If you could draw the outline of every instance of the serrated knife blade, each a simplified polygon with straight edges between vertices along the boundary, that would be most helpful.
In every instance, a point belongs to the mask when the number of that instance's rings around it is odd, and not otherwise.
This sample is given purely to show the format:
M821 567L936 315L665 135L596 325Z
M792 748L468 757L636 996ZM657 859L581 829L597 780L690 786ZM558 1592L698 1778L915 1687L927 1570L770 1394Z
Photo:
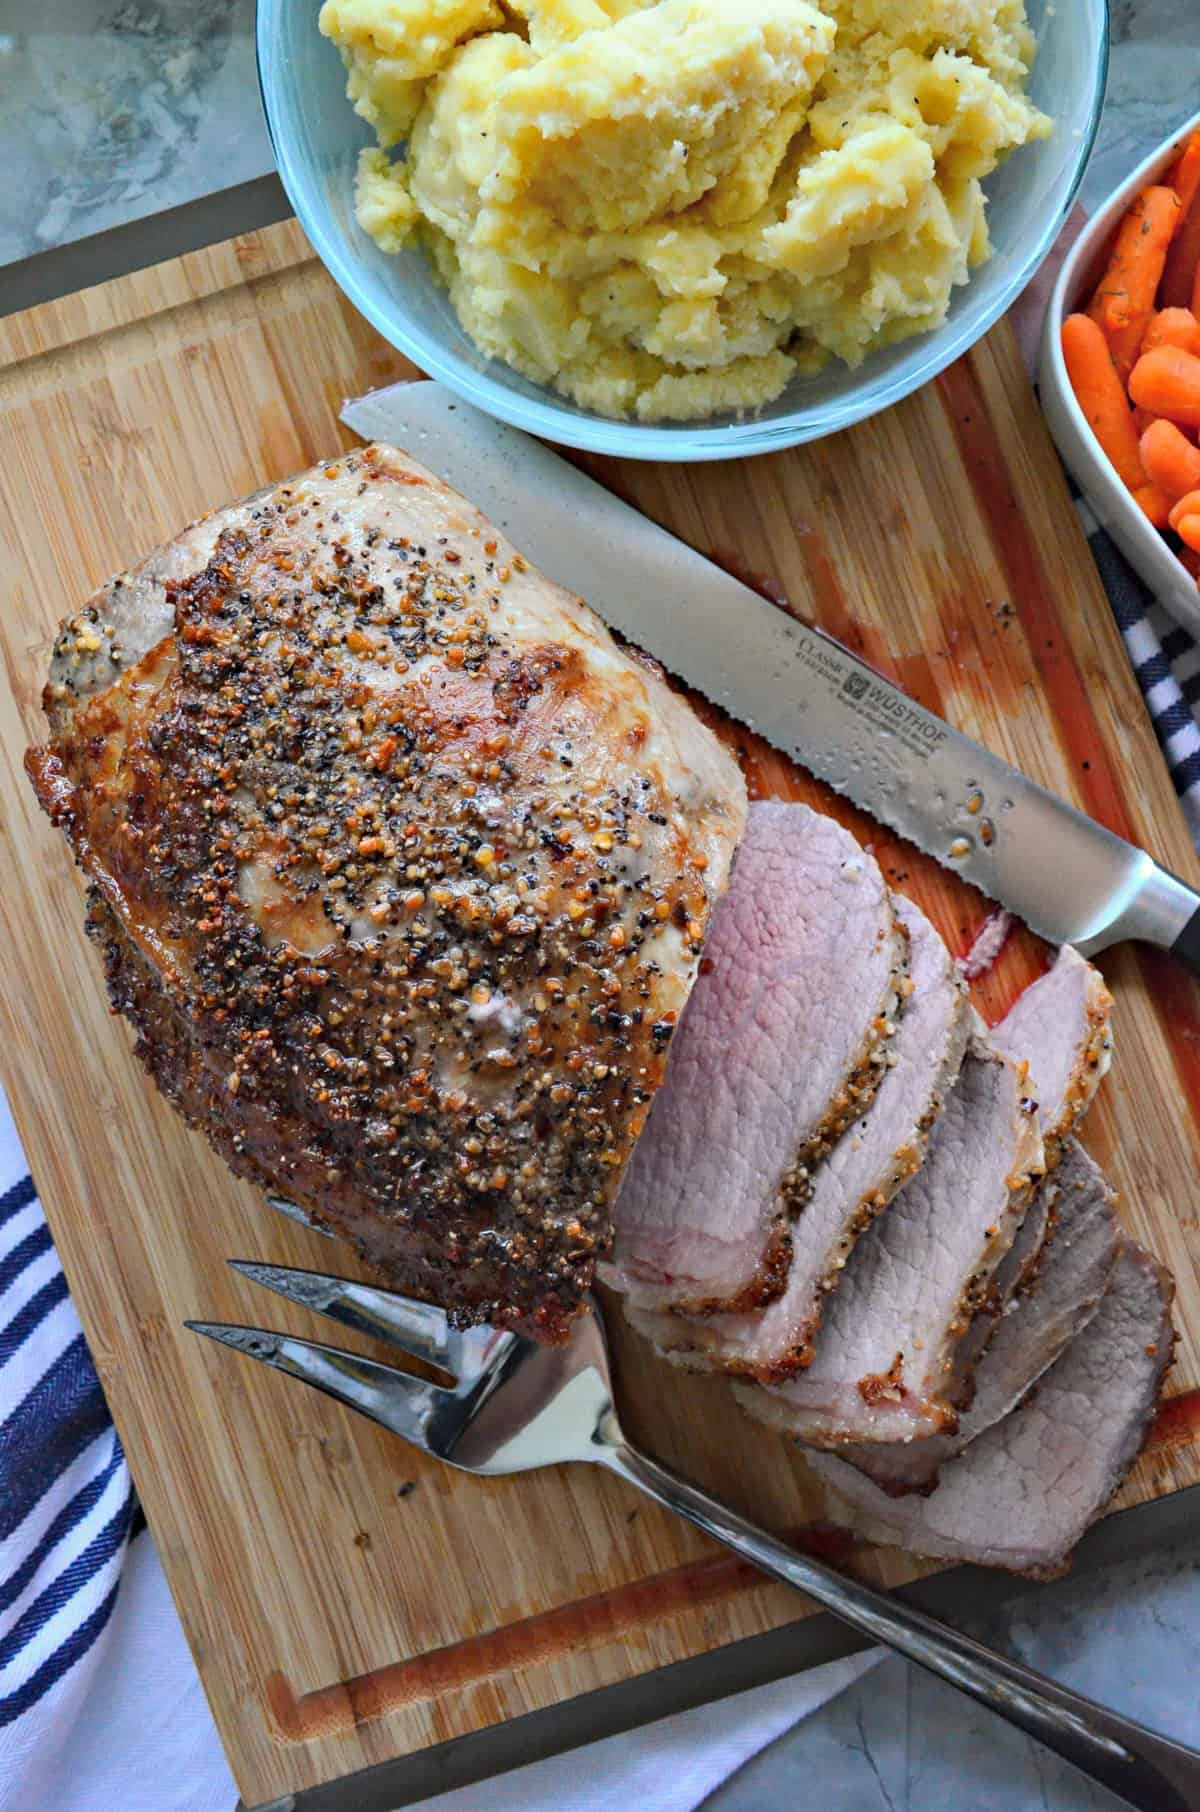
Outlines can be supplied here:
M474 501L544 573L585 598L610 626L828 784L1056 943L1070 942L1089 955L1130 937L1168 948L1200 972L1200 895L1144 852L1110 832L929 712L830 637L775 606L525 433L491 418L432 381L396 384L346 404L341 419L362 438L395 442Z

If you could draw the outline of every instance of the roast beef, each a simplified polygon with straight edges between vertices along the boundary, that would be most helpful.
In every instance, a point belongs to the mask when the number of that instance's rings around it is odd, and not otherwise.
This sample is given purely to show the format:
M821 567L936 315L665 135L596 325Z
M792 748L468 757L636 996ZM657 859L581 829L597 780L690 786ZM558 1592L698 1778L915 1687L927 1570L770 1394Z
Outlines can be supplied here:
M1025 990L990 1034L990 1044L1023 1069L1043 1140L1046 1180L1033 1196L1013 1244L999 1266L955 1355L962 1402L969 1398L974 1370L1009 1299L1028 1281L1039 1263L1044 1243L1053 1226L1056 1198L1053 1175L1066 1142L1084 1115L1111 1060L1111 998L1099 973L1070 946L1063 946L1051 970Z
M768 802L752 805L731 888L714 915L699 985L676 1033L670 1068L627 1172L616 1206L614 1259L605 1274L637 1307L700 1314L751 1308L780 1295L791 1255L790 1223L811 1197L815 1167L873 1097L885 1069L906 968L907 942L877 864L837 822L802 805Z
M999 1310L1034 1276L1040 1264L1055 1218L1058 1190L1056 1166L1054 1171L1047 1172L1033 1194L1012 1245L996 1271L993 1287Z
M1031 1278L1053 1225L1058 1191L1055 1175L1060 1156L1085 1113L1112 1061L1111 1013L1113 1001L1098 971L1069 946L1062 946L1052 969L1023 991L1005 1017L991 1029L991 1043L1012 1061L1027 1065L1029 1089L1036 1102L1045 1151L1046 1179L1034 1196L1022 1226L996 1277L996 1289L1002 1305ZM1081 1159L1077 1154L1074 1180L1078 1182Z
M808 1441L831 1447L855 1441L907 1440L952 1428L970 1382L957 1363L958 1348L988 1298L994 1273L1010 1248L1042 1168L1042 1145L1024 1072L991 1049L981 1036L973 1040L929 1143L925 1164L852 1250L838 1288L829 1298L813 1361L805 1371L776 1387L736 1386L741 1401L755 1415Z
M1008 1014L991 1031L993 1045L1012 1060L1029 1064L1032 1091L1038 1099L1041 1128L1049 1166L1056 1162L1058 1147L1081 1120L1112 1060L1111 1020L1112 998L1098 970L1069 945L1061 948L1052 967L1020 995Z
M746 813L745 790L734 760L655 670L624 652L582 602L536 574L480 513L400 452L369 446L205 520L104 588L62 629L45 695L51 738L27 760L41 802L66 833L92 887L91 926L104 946L110 987L158 1084L237 1170L344 1235L401 1287L445 1304L456 1316L565 1339L609 1240L612 1201L660 1080ZM896 955L881 925L880 972Z
M814 1173L812 1194L791 1226L791 1261L783 1294L756 1313L694 1318L630 1309L630 1319L678 1364L750 1375L765 1383L787 1377L810 1361L824 1294L835 1287L854 1241L921 1165L931 1130L961 1063L970 1023L965 991L944 941L915 904L897 895L893 904L909 938L910 964L905 1005L878 1092L865 1113L846 1131ZM701 978L694 997L698 1005L708 982Z
M1036 1103L1039 1127L1043 1137L1046 1177L1034 1194L1014 1242L995 1274L992 1308L997 1315L1034 1274L1054 1223L1058 1193L1056 1170L1060 1156L1089 1106L1112 1058L1111 997L1098 971L1069 946L1062 946L1053 968L1022 992L1006 1016L991 1029L990 1043L1016 1064L1025 1066L1029 1094ZM969 1343L981 1350L991 1332L985 1313L978 1318Z
M828 1453L812 1453L811 1464L836 1494L832 1513L866 1540L902 1546L924 1555L985 1564L1042 1577L1062 1571L1085 1529L1104 1508L1143 1444L1173 1352L1172 1286L1164 1271L1132 1241L1123 1242L1100 1307L1021 1404L978 1436L966 1450L943 1467L938 1486L929 1496L890 1497L842 1459Z
M906 1211L925 1243L914 1246L916 1253L937 1252L932 1268L944 1260L937 1220L926 1226L920 1218L927 1206L944 1217L955 1215L953 1191L937 1191L939 1172L934 1168L903 1190L886 1217L863 1238L848 1262L845 1280L854 1294L832 1303L812 1367L788 1394L791 1432L822 1445L856 1448L857 1464L894 1485L902 1475L921 1485L936 1475L937 1459L922 1460L921 1449L952 1431L955 1415L914 1420L889 1388L884 1413L870 1403L860 1408L854 1397L876 1392L881 1348L876 1338L872 1363L864 1365L852 1302L863 1304L862 1326L873 1331L887 1319L887 1292L905 1279L903 1242ZM1007 1056L1045 1141L1041 1166L1053 1164L1092 1098L1111 1058L1111 999L1098 972L1071 948L1064 946L1051 970L1025 990L988 1038L990 1048ZM1049 1182L1023 1197L1027 1204L1021 1224L990 1272L973 1276L971 1313L959 1318L942 1379L941 1402L959 1408L971 1401L975 1371L1006 1303L1035 1270L1054 1211L1054 1187ZM902 1372L910 1351L928 1349L929 1337L920 1327L921 1302L910 1303L914 1323L897 1322L913 1345L894 1344ZM898 1461L879 1446L892 1438L916 1449ZM777 1402L769 1406L756 1397L748 1406L776 1421L785 1415ZM931 1165L941 1143L936 1135L930 1144ZM840 1423L835 1405L840 1399L845 1409Z
M892 1495L933 1488L940 1467L1018 1404L1038 1378L1051 1366L1097 1309L1117 1256L1118 1228L1113 1209L1113 1193L1098 1166L1075 1141L1068 1142L1060 1165L1038 1192L1012 1251L1049 1195L1054 1197L1053 1231L1037 1269L1027 1283L1013 1294L975 1371L973 1399L960 1416L956 1433L937 1434L907 1443L865 1444L840 1450L840 1454Z

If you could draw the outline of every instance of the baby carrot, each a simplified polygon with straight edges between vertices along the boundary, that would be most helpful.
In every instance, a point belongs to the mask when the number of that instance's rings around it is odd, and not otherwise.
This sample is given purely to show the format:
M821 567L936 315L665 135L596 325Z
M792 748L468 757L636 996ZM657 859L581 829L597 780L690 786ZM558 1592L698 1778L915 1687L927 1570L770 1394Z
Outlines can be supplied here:
M1158 290L1171 240L1180 217L1180 202L1175 190L1162 185L1151 185L1137 198L1120 226L1107 269L1095 295L1100 308L1098 318L1112 350L1114 361L1121 377L1126 379L1137 357Z
M1098 441L1122 481L1133 491L1145 483L1131 411L1122 384L1114 367L1107 342L1099 326L1087 315L1073 314L1064 320L1061 332L1062 349L1070 382L1081 408Z
M1200 514L1192 514L1182 518L1176 525L1176 531L1187 547L1200 553Z
M1179 196L1182 209L1186 214L1200 190L1200 129L1191 134L1177 160L1168 173L1167 182Z
M1189 306L1192 302L1198 268L1200 264L1200 194L1194 196L1190 207L1181 219L1164 263L1158 301L1162 307Z
M1160 346L1139 358L1129 379L1129 394L1135 404L1187 427L1200 426L1200 357L1172 346Z
M1179 521L1186 517L1200 515L1200 488L1195 488L1176 500L1169 511L1168 523L1171 528L1178 529Z
M1132 493L1134 499L1153 527L1163 529L1168 526L1172 507L1172 498L1156 484L1149 482L1138 486Z
M1189 352L1200 353L1200 323L1190 308L1169 307L1163 309L1152 315L1146 328L1141 347L1142 352L1149 351L1160 345L1173 345Z
M1200 583L1200 553L1195 552L1189 548L1185 547L1177 552L1177 557L1188 572Z
M1141 437L1157 418L1149 412L1136 406L1132 411L1132 417L1136 433Z
M1200 489L1200 450L1190 442L1175 424L1164 419L1156 419L1142 434L1139 444L1141 463L1147 479L1172 497L1180 497L1191 490Z

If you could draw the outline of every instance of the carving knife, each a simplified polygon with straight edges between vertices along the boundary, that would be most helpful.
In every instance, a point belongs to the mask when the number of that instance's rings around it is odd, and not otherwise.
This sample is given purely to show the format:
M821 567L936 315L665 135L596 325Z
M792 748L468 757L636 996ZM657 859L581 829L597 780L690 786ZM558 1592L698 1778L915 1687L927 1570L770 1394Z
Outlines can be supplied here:
M399 383L346 404L341 419L361 437L397 443L471 499L544 573L583 597L612 628L828 784L1056 943L1070 942L1089 955L1131 937L1167 949L1200 974L1200 894L1155 861L939 719L838 643L765 599L523 432L496 421L433 381Z

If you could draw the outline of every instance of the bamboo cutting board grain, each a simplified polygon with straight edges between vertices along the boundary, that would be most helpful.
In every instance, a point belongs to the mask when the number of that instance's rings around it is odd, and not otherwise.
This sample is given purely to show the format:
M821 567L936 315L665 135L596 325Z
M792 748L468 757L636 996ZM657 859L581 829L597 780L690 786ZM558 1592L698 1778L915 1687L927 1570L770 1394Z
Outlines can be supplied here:
M261 1299L223 1264L231 1255L329 1267L329 1244L268 1214L151 1092L107 1008L66 849L38 812L20 769L24 746L42 733L37 694L56 621L104 579L197 514L348 444L335 419L340 399L408 370L341 298L291 223L0 322L2 609L5 977L0 1070L244 1800L257 1804L784 1623L807 1608L594 1468L481 1482L432 1465L334 1404L183 1333L189 1314L317 1331L301 1311ZM938 382L888 414L814 447L736 465L685 468L589 463L601 478L675 530L861 651L919 698L1193 880L1200 870L1009 331L1002 327ZM1120 1503L1134 1504L1200 1481L1200 991L1163 957L1124 948L1103 962L1117 999L1117 1064L1088 1122L1088 1142L1123 1190L1126 1221L1176 1272L1182 1340L1170 1398ZM795 1534L821 1517L822 1500L795 1453L732 1409L725 1386L662 1366L612 1318L630 1432L778 1530ZM851 823L961 949L987 914L987 904L729 725L756 790L810 797ZM1045 954L1024 934L1012 939L979 999L995 1015ZM916 1574L905 1557L856 1555L865 1574L892 1584Z

